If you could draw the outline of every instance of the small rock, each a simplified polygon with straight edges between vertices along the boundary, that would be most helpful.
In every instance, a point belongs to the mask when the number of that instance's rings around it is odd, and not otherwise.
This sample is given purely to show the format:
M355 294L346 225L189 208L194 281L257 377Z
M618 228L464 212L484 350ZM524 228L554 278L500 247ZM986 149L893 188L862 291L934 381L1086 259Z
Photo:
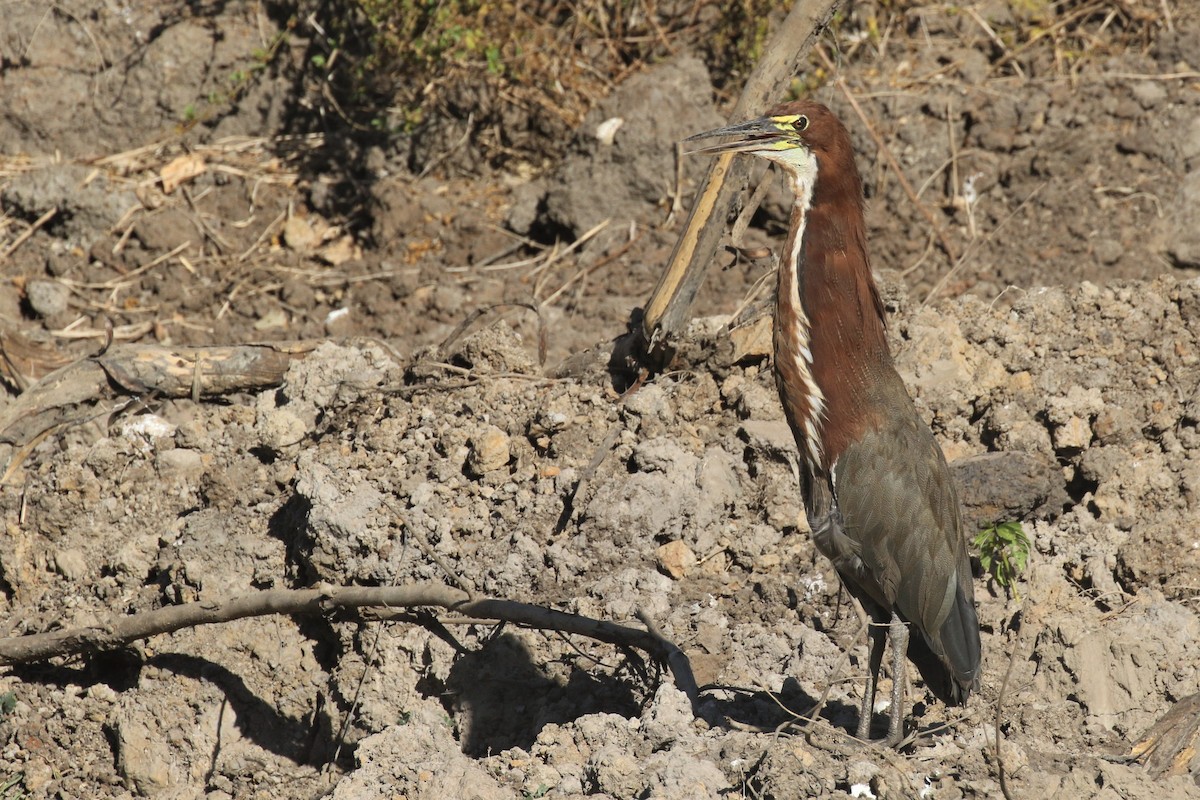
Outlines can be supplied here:
M1110 265L1118 261L1124 254L1124 248L1121 243L1113 239L1103 239L1096 242L1093 249L1096 258L1101 264Z
M1077 416L1072 416L1063 424L1055 429L1053 436L1055 447L1060 450L1084 450L1090 444L1092 436L1090 426L1087 421Z
M647 738L656 750L668 746L679 738L681 732L687 730L694 717L690 701L684 693L669 682L664 682L656 692L647 714L643 718L643 729Z
M26 297L31 308L35 313L44 318L54 317L67 311L70 293L66 286L56 281L34 279L29 281L25 286Z
M39 757L34 757L24 764L23 769L24 773L23 788L34 796L46 796L47 790L54 777L54 771L46 761Z
M109 704L115 703L118 698L116 691L107 684L103 683L96 683L89 687L86 693L88 698L97 702Z
M598 124L595 130L595 136L602 146L612 146L615 140L616 135L619 130L624 124L625 120L620 117L611 117Z
M1144 109L1150 109L1159 105L1167 99L1167 92L1160 82L1152 81L1142 81L1133 85L1132 90L1133 97Z
M795 442L791 429L784 420L764 420L748 419L743 422L738 430L739 436L751 448L772 457L787 460L795 451Z
M327 315L324 322L326 334L330 336L337 337L352 335L355 329L359 326L360 322L348 307L340 307L330 311Z
M121 220L127 210L139 202L134 193L111 182L90 165L67 163L52 163L43 167L25 172L19 171L6 179L0 191L0 204L9 215L38 217L54 206L59 210L50 223L52 227L63 232L86 250Z
M80 258L78 254L62 248L53 248L46 256L46 270L52 277L63 277L79 264Z
M1191 120L1186 129L1182 134L1179 145L1181 153L1185 160L1190 162L1195 159L1200 159L1200 116L1196 116ZM1191 164L1192 169L1196 167L1196 164Z
M121 429L123 435L130 438L140 438L147 441L174 436L177 429L172 423L155 414L143 414L123 423Z
M629 411L642 417L655 417L668 421L672 420L674 415L670 400L665 391L657 384L651 383L628 395L625 402L625 408Z
M494 425L487 427L468 442L470 449L467 461L468 470L477 477L502 468L507 465L511 457L510 446L510 437L503 431Z
M880 770L876 764L863 760L849 764L847 781L851 784L850 797L872 799L877 797L872 788L872 783L876 780Z
M539 209L544 193L544 189L541 184L525 183L516 187L512 192L511 202L506 221L509 227L515 232L523 235L528 233L538 219Z
M150 559L136 541L128 541L113 554L105 566L110 568L117 574L143 577L148 574L151 568Z
M1137 419L1127 410L1118 406L1109 405L1100 411L1093 423L1093 431L1097 439L1104 444L1110 444L1119 443L1128 439L1138 433L1140 427Z
M684 577L697 563L696 555L687 544L682 541L676 540L667 543L656 549L656 556L658 567L667 575L673 579L678 580Z
M286 328L288 324L288 315L282 308L274 308L269 311L253 324L253 328L257 331L262 331Z
M1170 222L1166 237L1168 252L1177 265L1184 267L1200 267L1200 169L1193 169L1181 182L1172 212L1168 218Z
M280 451L297 447L304 441L309 429L305 421L287 409L269 409L264 407L258 414L257 428L261 443L271 449Z
M958 64L958 70L963 80L970 85L982 85L987 78L991 67L987 58L979 49L965 48L953 54Z
M192 218L180 208L164 208L152 214L140 215L133 228L133 232L147 252L165 252L196 241L199 235Z
M980 454L951 462L950 467L958 485L963 508L963 524L968 531L976 531L1000 521L1056 517L1069 501L1061 469L1051 458L1035 453L1012 451Z
M78 580L84 577L88 571L87 559L80 550L74 548L57 551L54 555L55 570L65 578L72 581Z
M157 457L157 466L160 475L165 478L177 477L187 482L191 482L200 478L204 471L203 457L200 453L194 450L178 448L160 452Z
M116 727L117 771L133 791L148 796L153 796L170 785L170 765L174 759L169 746L158 733L152 731L140 721L122 720Z

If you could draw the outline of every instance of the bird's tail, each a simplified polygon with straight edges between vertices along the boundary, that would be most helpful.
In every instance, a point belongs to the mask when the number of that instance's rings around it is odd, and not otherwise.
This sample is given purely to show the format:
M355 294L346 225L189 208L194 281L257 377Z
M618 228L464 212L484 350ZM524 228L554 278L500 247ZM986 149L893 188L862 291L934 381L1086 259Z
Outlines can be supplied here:
M980 676L981 649L978 620L972 597L960 588L948 616L939 629L930 636L914 635L909 638L908 657L916 666L926 684L940 700L949 705L963 705L972 691L978 689Z

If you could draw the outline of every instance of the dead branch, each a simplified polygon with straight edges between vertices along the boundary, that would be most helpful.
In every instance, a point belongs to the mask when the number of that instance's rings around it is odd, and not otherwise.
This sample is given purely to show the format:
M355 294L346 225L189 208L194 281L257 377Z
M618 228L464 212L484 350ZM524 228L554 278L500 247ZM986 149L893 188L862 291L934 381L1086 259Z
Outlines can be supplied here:
M617 646L640 649L670 669L676 686L687 695L695 712L699 713L699 691L687 657L677 646L658 633L643 614L638 615L648 629L642 630L603 620L558 611L541 606L497 598L474 598L463 590L434 582L392 587L344 587L325 585L312 589L288 590L268 590L226 600L205 600L112 618L107 624L0 639L0 666L39 661L57 657L113 651L140 639L188 628L274 614L324 615L340 610L368 607L389 608L437 607L478 619L510 623L536 629L576 634Z
M1196 757L1200 749L1200 692L1181 699L1148 730L1131 748L1127 756L1110 760L1126 763L1135 762L1143 764L1148 772L1156 778L1191 775L1194 780L1200 781L1200 758Z
M177 398L220 395L240 391L255 391L278 385L292 360L303 357L317 347L318 341L254 345L245 345L214 347L169 347L153 345L113 348L95 360L118 387L131 394L155 393L161 396Z
M633 334L641 337L641 350L646 354L645 365L658 369L667 361L670 341L680 333L690 318L690 309L725 229L730 210L747 183L750 167L749 159L734 159L733 154L724 154L714 159L667 266L646 305L640 329ZM832 16L838 0L797 0L756 66L731 114L732 119L741 120L762 109L797 68Z
M98 356L82 358L52 372L34 384L0 414L0 442L22 446L55 427L84 421L109 412L98 407L116 395L149 396L196 399L242 391L256 391L280 384L291 360L305 356L320 343L315 341L272 344L213 347L169 347L154 345L128 345L111 347Z

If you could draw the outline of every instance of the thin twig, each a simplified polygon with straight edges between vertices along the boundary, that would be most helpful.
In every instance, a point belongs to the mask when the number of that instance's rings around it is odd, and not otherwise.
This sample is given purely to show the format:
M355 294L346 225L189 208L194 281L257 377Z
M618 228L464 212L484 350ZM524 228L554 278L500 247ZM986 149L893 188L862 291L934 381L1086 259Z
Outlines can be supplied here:
M63 278L58 280L64 285L74 289L85 290L108 290L117 289L132 283L135 278L178 255L191 246L191 241L187 240L166 253L161 254L151 261L131 271L123 273L118 277L102 282L84 282Z
M206 221L197 204L197 200L202 199L201 196L193 197L187 186L181 185L179 190L189 208L194 214L192 221L204 238L212 242L222 254L232 250L232 245L214 228ZM207 194L207 189L201 195Z
M639 233L630 239L626 243L595 263L579 270L561 286L540 303L540 307L544 308L550 305L555 301L573 284L578 280L591 274L606 266L622 256L636 243L640 240L643 234Z
M436 563L450 580L460 589L470 595L474 594L475 588L465 576L461 576L449 566L428 540L423 531L407 523L402 516L399 521L409 537L413 539L422 550L424 554Z
M560 252L556 247L547 255L544 263L528 273L527 278L531 278L547 270L562 258L580 247L609 225L611 219L606 219L591 228ZM544 285L546 278L542 277L535 285L533 296L537 297Z
M377 626L370 654L364 660L364 669L357 684L349 707L346 712L336 737L336 746L329 763L337 763L351 722L360 702L362 689L372 670L373 664L377 656L382 633L382 626Z
M38 230L50 221L58 212L58 207L54 206L42 215L27 229L18 236L0 255L0 260L5 260L8 258Z
M731 331L739 326L736 322L741 318L742 314L754 304L775 275L775 270L771 269L758 277L739 305L729 317ZM764 315L756 315L754 321Z
M1014 646L997 698L994 728L995 744L995 756L997 764L998 778L1002 793L1006 800L1014 800L1008 786L1005 765L1002 755L1001 742L1001 728L1004 700L1019 650L1019 632L1018 641Z
M645 611L639 609L634 613L646 628L646 633L655 644L655 649L640 647L653 655L668 666L674 678L675 685L688 697L694 714L699 715L700 695L688 658L678 646L664 637L651 620Z
M963 8L965 12L984 32L987 37L996 45L1007 59L1010 54L1010 50L987 21L973 8L968 6ZM1024 71L1016 60L1010 62L1013 70L1017 77L1023 80L1026 78Z
M767 193L773 184L776 172L769 168L764 171L754 191L739 214L731 229L730 238L733 247L739 250L743 249L743 242L746 231L753 216L759 208Z
M829 697L832 688L839 680L840 674L848 662L853 648L844 648L841 659L832 671L820 698L814 707L807 715L808 721L806 732L810 731L817 721ZM861 626L853 638L856 643L864 635L870 623L869 619L864 614Z
M266 225L262 231L252 244L245 250L237 256L236 261L240 263L248 259L259 246L272 232L277 226L284 222L288 212L285 208L276 218Z

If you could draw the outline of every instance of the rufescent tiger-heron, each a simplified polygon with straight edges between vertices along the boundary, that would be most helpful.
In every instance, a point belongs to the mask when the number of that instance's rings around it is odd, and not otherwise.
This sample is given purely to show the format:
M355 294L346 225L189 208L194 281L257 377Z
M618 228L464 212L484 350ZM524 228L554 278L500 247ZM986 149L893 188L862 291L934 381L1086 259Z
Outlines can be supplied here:
M776 163L788 178L794 195L789 230L779 261L773 338L775 382L800 455L801 490L808 521L818 550L832 561L845 586L869 614L869 673L857 730L858 738L868 740L877 682L887 640L891 641L892 694L887 742L895 746L903 737L906 652L928 686L947 705L961 705L978 685L981 650L970 563L964 539L956 490L941 449L918 413L894 365L885 336L884 308L869 266L860 179L848 133L836 116L823 105L805 100L780 105L761 118L694 135L685 142L721 138L725 142L690 146L693 153L747 153Z

